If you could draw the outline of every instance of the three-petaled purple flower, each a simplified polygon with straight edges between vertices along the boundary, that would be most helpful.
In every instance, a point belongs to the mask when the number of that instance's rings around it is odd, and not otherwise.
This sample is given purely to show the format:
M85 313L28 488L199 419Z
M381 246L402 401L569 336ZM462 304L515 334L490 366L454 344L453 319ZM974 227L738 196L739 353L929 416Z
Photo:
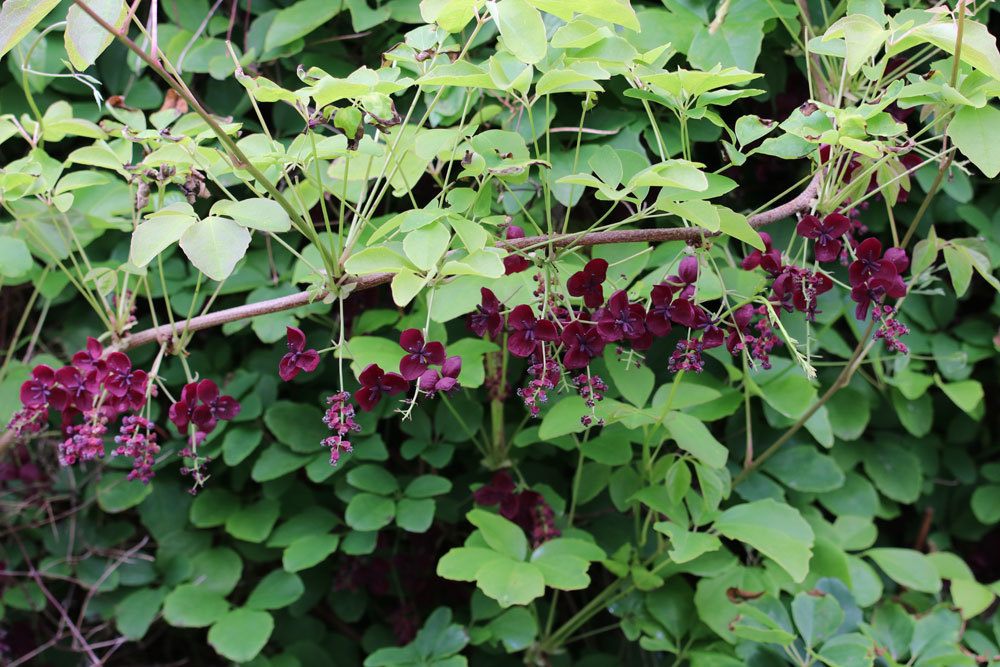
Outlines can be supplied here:
M399 344L407 353L400 359L399 366L400 373L406 381L412 381L417 379L427 371L430 365L441 365L445 360L445 347L439 342L425 342L423 334L419 329L413 328L401 332Z
M875 238L869 238L859 244L855 251L856 259L849 267L849 279L852 287L851 298L858 304L855 313L857 319L862 320L866 319L872 303L881 304L885 298L900 298L906 294L906 287L900 274L909 266L909 260L904 250L900 248L891 248L882 253L882 244Z
M803 216L796 228L797 233L801 236L815 241L815 256L817 261L822 262L835 261L840 255L843 245L841 237L849 231L851 227L850 219L839 213L830 213L821 219L811 214Z
M640 349L648 348L652 341L652 337L647 331L645 323L646 312L642 305L637 303L629 303L625 290L618 290L610 297L607 304L600 314L597 321L597 331L605 341L612 342L626 339L632 342L633 347Z
M782 264L781 251L773 247L773 242L771 236L765 232L759 232L760 236L765 246L764 251L755 249L745 257L741 264L742 268L746 270L751 270L755 268L760 267L773 276L778 275L782 269Z
M311 372L317 368L320 358L316 349L306 349L306 336L299 328L288 326L286 330L286 340L288 351L279 362L279 375L283 381L290 381L296 377L300 371Z
M409 383L399 373L387 373L378 365L373 363L368 365L359 376L359 380L362 386L354 394L355 399L364 411L369 412L377 405L383 395L395 395L405 391L409 388Z
M522 255L511 253L502 259L505 269L505 275L509 275L525 271L531 266L531 262ZM509 225L505 231L505 239L510 240L525 238L525 233L522 227L514 225Z
M57 410L61 410L66 406L68 398L67 392L56 384L57 380L57 374L49 365L39 364L32 371L32 377L21 385L20 392L20 398L23 405L29 408L36 408L51 407Z
M180 399L169 408L168 417L180 433L185 434L192 423L196 429L195 440L201 440L214 429L220 420L231 420L239 414L241 406L233 397L220 394L217 384L209 379L204 379L199 382L192 382L183 387Z
M492 291L485 287L481 287L481 304L476 307L476 311L469 316L468 323L469 329L481 337L487 334L492 338L497 337L503 326L503 318L500 312L501 303Z
M131 400L145 393L147 381L147 375L145 371L132 369L132 363L128 356L121 352L116 351L108 355L105 361L106 373L104 379L104 387L110 395L116 398L124 398L128 396Z
M451 356L444 361L439 372L433 369L428 369L420 376L418 384L420 390L430 395L434 395L439 392L448 393L456 390L459 386L457 379L461 371L462 359L458 356Z
M570 295L576 297L583 297L585 305L589 308L598 308L604 301L603 285L607 276L608 262L600 257L589 261L582 270L573 274L567 282L567 288Z
M604 349L606 343L594 326L575 321L569 324L562 331L561 338L566 350L563 360L563 364L566 369L578 369L586 367L593 358L600 356Z
M526 305L519 305L512 310L508 317L508 325L512 332L508 339L508 348L511 354L524 358L531 356L541 342L552 341L558 339L558 333L554 324L548 320L536 318L530 306Z
M667 277L665 281L673 286L681 288L678 296L682 299L690 299L694 294L699 273L699 268L698 257L695 255L690 255L681 260L678 267L678 273Z

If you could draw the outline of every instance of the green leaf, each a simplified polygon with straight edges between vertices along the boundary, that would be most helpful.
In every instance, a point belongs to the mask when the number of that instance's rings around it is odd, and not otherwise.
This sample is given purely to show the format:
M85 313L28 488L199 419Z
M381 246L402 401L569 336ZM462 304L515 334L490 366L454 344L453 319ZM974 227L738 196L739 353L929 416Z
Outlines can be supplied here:
M218 547L198 552L191 560L191 574L189 578L197 585L224 596L232 592L240 580L243 570L243 564L242 560L237 552L227 547Z
M781 450L763 466L763 470L775 477L786 486L797 491L821 493L832 491L842 486L845 480L844 474L832 458L819 452L812 445L802 445Z
M528 542L523 530L516 524L499 515L491 513L481 509L475 509L467 513L466 518L479 529L482 536L488 545L497 552L507 555L517 560L524 560L528 552Z
M706 553L718 550L722 545L718 537L705 533L691 532L673 522L656 522L653 527L658 532L665 534L670 538L671 544L668 554L673 562L680 564L691 561Z
M754 115L747 115L739 118L736 122L734 129L741 146L749 144L765 136L776 128L779 124L772 120L762 119L758 116Z
M329 430L322 421L322 412L314 405L284 401L278 401L268 407L264 415L264 423L278 441L298 453L315 453L319 448L319 442L329 434Z
M487 3L499 30L504 46L512 52L518 59L527 64L536 64L545 57L547 49L546 31L540 13L525 0L503 0L496 3Z
M182 584L169 593L164 599L163 608L164 619L171 625L175 627L205 627L210 625L226 614L230 606L223 596L205 587L192 584Z
M945 383L939 375L935 374L935 384L951 399L954 404L974 418L977 410L982 403L985 395L982 384L976 380L965 380L949 383Z
M304 466L313 458L309 455L293 453L278 443L273 443L262 452L255 462L251 472L251 478L257 482L264 482L273 480L295 471Z
M116 626L123 636L131 640L136 641L143 638L159 612L166 593L163 588L141 588L130 593L114 606L114 615Z
M988 526L1000 522L1000 485L992 484L986 484L976 488L971 497L971 508L975 516L979 521Z
M282 563L285 570L291 572L296 572L310 568L322 562L337 549L341 538L337 535L327 534L313 534L297 539L284 549Z
M180 238L180 246L192 264L208 277L217 281L225 280L232 272L237 262L244 257L251 239L249 232L244 227L229 219L215 216L210 216L188 228Z
M843 622L845 615L838 600L831 594L817 591L801 592L796 595L791 604L792 616L799 633L807 647L812 647L827 640L835 634Z
M989 178L995 178L1000 172L1000 155L989 149L992 141L1000 130L1000 110L988 105L980 108L965 106L959 108L948 127L947 134L963 154L967 157Z
M229 516L240 507L238 497L226 489L219 487L209 487L198 494L192 503L189 512L189 517L193 526L200 528L209 528L224 525Z
M403 245L407 258L420 270L427 271L434 267L446 251L451 240L451 236L448 230L443 224L435 222L425 227L409 232L403 240Z
M132 234L129 260L137 267L143 267L174 243L180 240L186 231L199 220L190 204L183 202L169 205L153 213L147 215L145 221L139 224Z
M21 276L27 273L33 265L33 261L27 245L22 239L8 236L0 236L0 277L13 278Z
M217 201L211 209L211 214L231 218L245 227L270 232L285 232L290 230L292 225L290 217L283 207L273 200L265 198L254 198L238 201L234 201L226 199Z
M530 4L540 10L554 15L566 21L572 19L575 13L611 22L635 31L640 31L640 25L635 13L628 0L529 0Z
M208 633L208 641L221 656L238 663L244 663L254 659L266 644L274 628L274 619L268 612L245 609L237 609L228 613L212 626Z
M489 622L486 628L491 634L502 642L506 651L512 653L525 650L535 641L539 630L535 616L529 609L522 607L515 607L504 612Z
M929 593L937 593L941 587L941 581L936 569L924 554L914 550L897 548L878 548L867 551L865 555L872 559L889 577L901 585L919 591Z
M853 14L842 18L829 28L823 37L823 41L839 38L844 39L846 46L846 56L848 72L853 75L859 72L862 66L880 50L889 34L879 22L864 14Z
M699 460L713 468L723 468L728 458L728 449L717 440L700 420L686 413L671 411L664 420L664 424L679 447L695 456Z
M246 608L261 610L278 609L290 605L300 598L305 591L305 587L299 575L284 570L274 570L265 576L254 588L246 602Z
M128 481L126 473L116 472L105 472L97 484L96 493L98 506L105 512L112 513L118 513L139 505L153 490L153 484L144 484L138 481Z
M418 533L423 533L427 531L433 521L436 509L436 502L432 499L421 499L403 498L397 503L395 519L397 526L409 532Z
M738 213L726 207L720 206L716 206L720 222L720 228L722 232L747 244L759 250L764 251L765 247L764 243L757 230L751 227L746 216Z
M965 294L970 284L973 271L973 265L970 257L960 249L946 244L943 250L944 257L955 293L959 297Z
M371 464L365 464L352 469L347 475L348 483L360 490L382 495L391 495L400 489L396 478L381 465Z
M351 254L345 262L344 267L347 272L356 275L365 275L374 273L399 271L410 266L404 257L391 249L381 246L375 246Z
M66 50L73 67L80 71L87 69L110 44L114 39L114 35L103 28L78 6L74 4L68 10L64 37ZM87 5L106 22L118 29L122 27L127 15L127 8L124 0L88 0Z
M404 495L410 498L428 498L448 493L452 488L452 482L444 477L429 474L419 476L411 481L404 490Z
M507 557L490 549L479 547L460 547L451 549L439 560L436 570L437 575L446 579L457 581L475 581L478 572L486 563L499 559L507 559Z
M914 503L920 495L923 482L923 476L920 461L911 449L889 441L883 440L876 444L866 445L863 452L864 469L875 485L885 496L902 503Z
M407 269L399 271L392 279L391 284L391 290L394 303L401 308L409 304L420 292L428 282L429 278L421 276Z
M803 581L808 573L808 567L812 554L814 535L812 529L796 509L786 504L776 502L772 498L734 506L724 511L714 523L716 530L726 537L743 542L756 549L776 562L797 582Z
M25 38L30 31L50 12L59 4L59 0L6 0L0 8L0 58Z
M294 4L278 11L267 30L264 42L264 50L269 51L281 47L307 35L330 20L340 12L343 5L339 2L330 2L326 0L301 0Z
M280 507L277 501L269 498L265 498L252 505L244 507L230 515L225 524L226 532L238 539L254 543L261 543L268 537L280 513Z
M514 605L525 605L544 594L545 580L541 570L533 564L507 559L496 559L486 563L477 573L477 586L488 596L494 599L504 608Z
M390 523L395 515L396 507L394 501L386 497L369 493L359 493L352 497L347 506L345 516L346 523L352 528L359 531L374 531L384 527Z
M991 34L986 26L966 17L963 27L960 60L987 74L995 80L1000 80L1000 53L997 48L995 37ZM945 18L937 15L929 22L917 26L910 31L908 37L901 40L894 45L891 53L896 53L909 48L920 41L927 41L953 56L958 42L958 23L954 18Z
M612 380L615 386L624 398L637 407L643 407L651 394L655 383L654 373L646 366L633 363L627 365L624 361L616 358L612 349L608 348L604 358Z

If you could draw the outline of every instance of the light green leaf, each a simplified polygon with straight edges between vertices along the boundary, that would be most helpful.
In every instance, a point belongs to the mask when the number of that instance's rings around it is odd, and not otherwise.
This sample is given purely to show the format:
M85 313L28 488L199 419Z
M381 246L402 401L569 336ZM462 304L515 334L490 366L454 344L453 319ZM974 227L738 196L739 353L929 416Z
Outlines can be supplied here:
M823 41L841 38L845 39L847 66L848 72L853 75L860 71L861 67L882 48L889 33L875 19L863 14L853 14L842 18L829 28L823 37Z
M277 609L289 606L302 596L305 591L305 587L299 575L284 570L273 570L259 581L254 588L246 602L246 608L261 610Z
M274 621L270 613L246 609L237 609L228 613L212 626L208 633L208 641L221 656L238 663L249 662L257 656L266 644L274 628Z
M204 627L210 625L223 616L230 608L223 596L205 587L192 584L182 584L169 593L164 599L163 608L164 619L171 625L175 627Z
M671 544L668 554L672 561L679 564L691 561L706 553L715 551L721 547L721 541L714 535L703 533L692 532L674 523L666 521L655 523L653 527L658 532L665 534L670 538Z
M450 549L439 561L436 570L438 576L455 581L474 581L479 570L486 564L497 559L504 560L508 558L490 549L478 547L459 547Z
M187 228L178 244L195 267L212 280L220 281L226 279L233 271L237 262L243 258L251 240L250 233L242 226L227 218L211 216Z
M366 275L374 273L399 271L411 266L402 255L384 246L374 246L351 254L344 263L344 267L347 272L354 275Z
M725 537L743 542L756 549L776 562L797 582L803 581L808 573L814 539L813 531L797 510L786 504L766 499L734 506L725 510L715 522L715 529Z
M138 267L143 267L171 245L180 240L186 231L199 220L191 205L184 202L169 205L153 213L147 215L145 221L139 224L133 232L130 249L130 261Z
M487 544L496 551L518 560L524 560L528 552L528 542L523 530L516 524L501 516L479 509L474 509L466 515L467 519L478 528Z
M394 302L398 307L403 307L410 303L420 292L427 283L429 278L425 276L421 276L409 270L403 269L393 277L391 283L391 290Z
M394 501L383 496L369 493L358 493L352 497L347 506L344 518L349 527L359 531L374 531L384 527L390 523L395 515L396 507Z
M443 224L435 222L429 225L410 232L404 238L403 245L407 258L418 268L423 271L427 271L436 265L447 249L450 242L451 236L448 230Z
M488 596L494 599L504 608L514 605L525 605L544 594L545 582L541 569L533 564L506 559L496 559L486 563L477 573L477 586Z
M110 44L115 36L103 28L78 6L74 4L68 10L64 37L66 50L73 67L80 71L87 69ZM127 15L127 8L124 0L88 0L87 5L105 21L117 29L121 28Z
M322 562L337 549L340 539L339 535L325 534L315 534L302 537L294 541L283 550L282 563L285 570L291 572L296 572L310 568Z
M50 12L59 4L59 0L6 0L0 8L0 58L15 46Z
M264 50L269 51L283 46L303 37L330 20L340 12L343 5L339 2L331 2L327 0L301 0L294 4L278 11L268 29L264 42Z
M865 555L870 558L892 579L901 585L919 591L929 593L937 593L941 587L941 581L936 569L931 561L923 554L915 550L896 548L877 548L869 550Z
M409 532L418 533L423 533L427 531L433 521L436 509L436 502L432 499L421 499L403 498L397 502L395 522L401 528Z
M212 214L231 218L243 226L264 231L277 232L285 232L291 230L291 221L287 212L276 201L265 198L253 198L239 201L220 200L214 204L211 210Z
M30 270L33 264L33 260L27 245L22 239L8 236L0 236L0 277L12 278L24 275Z
M676 411L671 411L664 420L664 424L679 447L695 456L699 460L713 468L723 468L728 458L728 449L717 440L700 420L688 414Z
M545 56L547 49L546 31L540 13L525 0L503 0L496 3L488 3L504 44L519 60L532 65L542 60Z

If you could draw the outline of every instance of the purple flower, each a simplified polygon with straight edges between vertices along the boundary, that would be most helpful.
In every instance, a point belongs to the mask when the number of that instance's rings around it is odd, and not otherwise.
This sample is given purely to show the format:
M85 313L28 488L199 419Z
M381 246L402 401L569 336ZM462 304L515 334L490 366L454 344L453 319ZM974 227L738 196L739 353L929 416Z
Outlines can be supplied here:
M433 395L439 392L446 393L452 392L459 387L457 378L461 370L462 361L460 356L453 356L446 359L442 365L440 373L436 370L432 369L427 370L420 376L418 385L421 390L428 394Z
M65 389L67 396L66 406L75 408L81 411L89 409L93 404L94 398L100 387L100 382L97 370L82 371L78 366L67 366L56 371L56 378L59 384Z
M577 369L586 367L592 359L601 355L606 344L604 340L598 332L595 327L577 322L572 322L563 329L561 338L566 350L563 360L563 364L566 369Z
M146 388L147 374L141 370L133 370L131 362L128 356L121 352L116 351L109 354L106 360L106 374L104 380L104 387L110 395L116 398L123 398L132 393L144 393Z
M288 351L279 362L279 375L283 381L290 381L296 377L300 371L311 372L317 368L320 360L318 352L314 349L305 349L306 338L303 332L298 328L288 326L286 330L286 339Z
M387 373L379 366L373 363L368 365L359 376L359 380L362 386L354 394L355 399L364 411L369 412L377 405L383 395L395 395L405 391L409 388L409 383L400 375L396 373Z
M501 304L493 292L485 287L481 287L482 302L477 307L476 311L469 316L468 323L468 328L481 337L487 334L492 338L496 337L503 326L503 318L500 312Z
M604 301L603 284L606 279L608 264L606 260L600 258L596 258L587 263L582 270L573 274L567 282L567 288L570 295L576 297L583 297L585 305L589 308L598 308Z
M508 339L508 348L511 354L524 358L531 356L535 351L539 343L545 341L555 341L558 337L558 333L554 324L548 320L536 318L530 306L526 305L519 305L510 312L508 319L508 325L512 332Z
M682 259L678 268L678 274L666 277L666 282L676 287L681 287L679 297L683 299L690 299L694 294L699 272L699 265L697 256L693 255L689 255Z
M420 330L412 328L402 332L400 339L400 346L408 353L401 358L399 365L400 373L405 380L410 381L416 380L427 371L429 365L441 365L445 360L445 347L439 342L425 343L424 336Z
M514 254L510 254L502 259L505 269L505 275L509 275L525 271L531 266L531 262L526 258L520 255ZM510 240L525 238L525 233L522 227L514 225L509 225L505 232L505 239Z
M822 262L835 261L840 255L843 244L840 238L850 230L851 226L850 220L845 216L839 213L832 213L827 215L821 220L815 215L804 215L796 227L797 233L802 237L815 240L815 256L817 261Z
M56 373L49 365L41 364L34 367L32 371L32 378L22 384L20 390L20 398L23 405L28 408L42 408L50 406L58 410L63 409L67 402L68 396L65 390L56 385Z
M88 337L85 350L78 351L73 355L71 363L82 371L93 370L103 371L104 362L102 361L103 349L99 341L92 337Z
M662 283L652 288L650 307L646 315L645 323L648 330L655 336L664 336L670 333L672 328L671 319L671 314L674 289L668 284Z
M771 236L765 232L760 232L760 236L766 248L763 252L759 250L755 249L745 258L741 264L742 268L746 270L751 270L759 266L772 275L776 275L781 272L782 266L782 260L780 250L773 248Z
M645 323L646 313L641 304L629 302L625 290L618 290L610 297L597 322L597 331L605 341L611 342L626 339L633 341L642 339L647 333Z
M241 405L231 396L220 395L219 389L215 382L209 379L199 381L197 385L197 397L203 404L195 408L192 420L199 429L207 433L213 430L219 420L230 421L240 413Z
M734 326L731 331L726 342L726 346L730 353L735 355L749 344L753 344L754 338L748 331L750 323L756 312L754 306L748 303L737 309L733 314L733 320Z

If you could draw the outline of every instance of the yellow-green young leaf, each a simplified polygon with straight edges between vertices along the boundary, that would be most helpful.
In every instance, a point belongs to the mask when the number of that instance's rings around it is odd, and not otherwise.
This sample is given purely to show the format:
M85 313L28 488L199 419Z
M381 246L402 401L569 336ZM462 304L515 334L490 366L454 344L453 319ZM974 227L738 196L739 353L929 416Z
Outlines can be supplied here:
M764 252L765 246L757 230L751 227L746 217L726 207L720 206L716 206L719 215L721 231L726 234L746 243L751 246Z
M355 275L365 275L374 273L399 271L410 266L405 258L397 252L385 247L375 246L350 255L343 265L348 273Z
M966 106L960 108L956 113L947 130L948 135L963 154L967 157L989 178L993 178L1000 174L1000 155L993 147L994 141L1000 131L1000 110L988 105L981 108Z
M27 245L21 238L0 236L0 276L11 278L20 276L28 272L34 263Z
M547 48L545 29L540 13L525 0L503 0L497 3L489 2L488 6L500 32L504 45L519 59L528 64L534 64L542 60L545 56Z
M686 413L675 411L668 414L664 420L664 424L679 447L692 454L698 459L712 468L722 468L725 464L728 457L728 449L717 440L700 420Z
M278 11L268 29L264 42L265 51L275 49L290 43L308 34L335 16L341 11L342 3L325 0L301 0L294 4Z
M231 274L239 260L243 258L249 245L251 237L247 229L230 219L216 216L210 216L188 228L180 239L179 244L185 254L195 267L212 280L221 281Z
M427 271L434 267L445 252L450 242L451 236L447 228L440 223L435 223L408 233L403 240L403 245L407 258L420 270Z
M941 587L941 580L936 569L927 556L915 550L899 548L877 548L869 550L865 555L870 558L884 571L887 576L901 585L917 591L929 593L937 593Z
M421 16L426 23L436 23L449 33L456 33L462 30L474 16L476 10L483 6L485 0L421 0L419 5Z
M277 232L284 232L291 229L291 221L288 214L281 205L271 199L263 198L254 198L240 201L220 200L211 209L211 214L224 216L234 219L243 226L264 231Z
M410 303L428 282L428 278L419 275L409 270L404 269L395 275L392 280L390 285L394 303L398 306L403 307Z
M961 249L951 246L945 246L944 251L945 262L948 269L956 296L962 296L967 290L971 281L973 269L971 260Z
M488 596L494 599L503 607L526 604L543 595L545 587L544 576L540 568L532 564L505 559L496 559L486 563L476 574L477 586Z
M41 20L59 4L59 0L6 0L0 8L0 58L4 55L26 36Z
M477 527L486 543L494 550L516 560L523 560L528 552L528 542L523 530L515 523L499 515L480 509L473 509L466 516L470 523Z
M960 60L996 79L1000 79L1000 52L997 47L995 38L984 25L966 18L964 22ZM942 20L935 20L916 27L910 32L908 37L894 45L891 53L897 53L908 48L921 41L925 41L953 55L957 41L958 29L956 20L949 18ZM902 19L904 12L896 18Z
M78 6L74 4L69 9L67 15L67 23L64 35L65 47L72 66L81 72L95 62L98 56L110 45L114 37ZM88 6L106 22L120 30L128 14L125 0L88 0Z
M628 0L529 0L531 5L542 11L552 14L567 21L573 18L574 13L604 20L621 25L635 31L640 31L640 24Z
M451 63L446 63L435 66L426 74L417 80L417 85L434 85L492 89L497 87L489 73L484 68L462 60Z
M856 74L867 61L881 49L889 33L875 19L863 14L855 14L845 17L836 22L826 33L823 37L824 42L837 38L844 38L846 46L847 69L851 75Z
M145 221L138 225L132 235L129 260L137 267L143 267L174 243L180 240L184 233L199 220L192 207L184 201L169 205L158 211L147 215Z

